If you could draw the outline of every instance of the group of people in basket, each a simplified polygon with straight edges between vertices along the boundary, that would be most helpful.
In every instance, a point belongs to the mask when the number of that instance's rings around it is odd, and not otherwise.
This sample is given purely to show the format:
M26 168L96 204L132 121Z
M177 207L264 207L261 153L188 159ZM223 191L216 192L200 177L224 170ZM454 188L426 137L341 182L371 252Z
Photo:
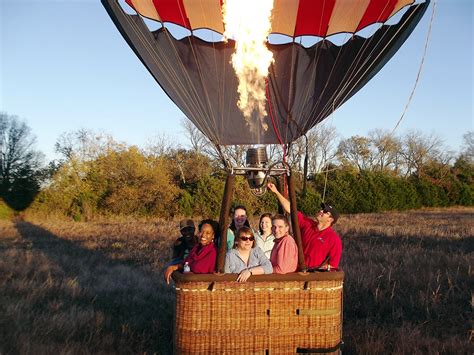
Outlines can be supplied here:
M286 216L281 214L272 215L268 213L263 214L260 218L258 231L254 231L248 223L245 206L236 206L233 212L233 220L227 231L227 252L224 267L224 272L238 274L237 281L242 282L248 281L249 276L274 273L282 274L296 272L298 261L298 249L295 241L289 233L290 229L289 222ZM194 222L190 220L184 220L180 222L180 229L182 236L177 239L173 247L173 260L165 270L165 279L168 284L171 278L171 274L176 270L183 270L185 266L189 268L191 272L198 274L215 273L217 254L217 247L220 241L218 223L210 219L204 219L199 225L199 231L196 239ZM335 208L323 203L314 220L298 211L298 220L300 228L304 258L308 269L338 269L342 251L342 241L332 227L339 218L339 214ZM284 210L290 213L290 203L277 189L273 183L268 183L268 187L277 197Z

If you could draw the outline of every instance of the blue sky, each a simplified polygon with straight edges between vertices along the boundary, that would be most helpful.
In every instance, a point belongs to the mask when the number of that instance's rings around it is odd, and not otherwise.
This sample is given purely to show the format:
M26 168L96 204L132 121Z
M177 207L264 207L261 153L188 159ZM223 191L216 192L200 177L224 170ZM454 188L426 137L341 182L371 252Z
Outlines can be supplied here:
M155 136L164 134L176 141L187 145L180 122L184 116L166 96L117 31L99 0L0 0L1 25L0 60L1 71L0 84L0 110L24 119L37 137L37 148L45 153L48 159L55 159L54 144L61 133L85 128L110 134L117 140L142 146ZM438 0L431 38L421 78L409 109L396 133L400 135L410 129L417 129L427 134L436 133L451 150L458 150L464 133L473 129L473 0ZM420 64L431 14L431 5L421 22L403 47L372 81L330 117L329 124L334 125L341 136L364 135L374 128L392 129L400 117L413 87Z

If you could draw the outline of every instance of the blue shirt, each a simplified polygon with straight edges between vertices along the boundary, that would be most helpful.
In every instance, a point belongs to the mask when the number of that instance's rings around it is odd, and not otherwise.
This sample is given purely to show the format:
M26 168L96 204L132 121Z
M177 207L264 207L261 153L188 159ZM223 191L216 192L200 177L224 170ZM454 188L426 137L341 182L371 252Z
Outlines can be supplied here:
M227 252L226 257L224 271L226 273L239 273L244 270L250 268L260 266L264 269L264 274L271 274L273 270L270 260L266 257L264 253L259 247L251 248L248 264L244 263L239 254L237 249L232 249Z

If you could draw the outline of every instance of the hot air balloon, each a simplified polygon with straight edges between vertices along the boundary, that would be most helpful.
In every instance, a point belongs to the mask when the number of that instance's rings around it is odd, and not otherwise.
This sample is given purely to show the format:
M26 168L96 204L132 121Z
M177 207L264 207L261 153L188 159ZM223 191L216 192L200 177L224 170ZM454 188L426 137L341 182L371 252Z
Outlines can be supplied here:
M127 15L117 1L102 0L115 24L130 46L169 97L198 128L216 145L249 144L276 144L292 142L327 117L363 87L390 59L408 37L426 10L428 2L415 5L413 0L315 0L274 0L272 32L287 36L294 41L280 45L268 43L268 47L275 57L268 78L269 92L267 106L272 105L274 121L267 117L269 129L265 130L258 126L253 132L240 111L235 109L238 100L236 75L231 65L231 58L235 45L233 39L226 42L208 42L192 34L200 29L207 29L223 34L221 0L178 0L174 1L126 0L142 16L164 23L163 27L151 33L141 16ZM376 23L382 23L404 8L405 12L397 24L382 26L369 37L358 36L358 32ZM179 25L188 30L190 35L180 39L174 38L166 27L167 23ZM316 36L324 39L307 48L299 44L298 39L303 36ZM331 37L339 33L353 34L343 45L331 43Z
M326 118L366 85L393 56L413 31L429 5L429 1L399 0L274 0L271 15L271 31L266 46L273 56L265 83L264 115L253 112L249 115L239 110L239 80L231 63L236 41L222 38L226 28L223 18L223 0L126 0L127 6L137 14L128 14L117 0L102 0L103 5L123 37L163 90L176 105L217 148L228 145L243 145L290 144ZM175 275L177 293L176 350L181 353L213 350L219 353L236 351L273 353L279 352L337 351L341 343L342 325L342 271L328 274L301 274L283 277L258 275L244 291L225 292L236 287L231 276ZM247 154L247 168L226 166L229 172L221 211L220 223L223 233L227 227L234 174L240 171L248 177L255 190L261 188L270 170L264 150L256 147ZM289 174L293 229L299 249L299 270L305 270L296 215L296 200L288 168L284 164L274 169L274 174ZM238 343L231 335L240 331L251 331L253 335L252 345ZM234 312L232 308L243 296L252 298L243 312ZM226 241L222 241L218 261L218 271L222 271ZM150 31L144 19L153 20L160 24L159 30ZM205 305L200 314L186 305ZM180 31L172 31L177 25Z

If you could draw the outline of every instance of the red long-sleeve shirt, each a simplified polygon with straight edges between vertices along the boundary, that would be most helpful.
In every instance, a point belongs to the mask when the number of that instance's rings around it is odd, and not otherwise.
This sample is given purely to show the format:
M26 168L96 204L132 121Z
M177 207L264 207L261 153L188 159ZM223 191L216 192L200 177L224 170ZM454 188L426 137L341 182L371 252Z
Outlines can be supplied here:
M189 263L190 268L193 273L200 274L211 273L215 272L216 261L217 257L217 250L213 242L205 246L198 244L193 247L184 261Z
M318 224L298 211L298 218L301 234L303 250L306 266L309 268L319 267L329 256L329 263L332 268L338 268L342 252L342 243L340 238L334 230L330 227L320 231L317 227Z
M274 273L283 274L293 272L295 272L297 268L298 256L298 251L296 243L292 236L287 235L281 238L275 238L274 242L275 244L272 250L270 259L272 264Z

